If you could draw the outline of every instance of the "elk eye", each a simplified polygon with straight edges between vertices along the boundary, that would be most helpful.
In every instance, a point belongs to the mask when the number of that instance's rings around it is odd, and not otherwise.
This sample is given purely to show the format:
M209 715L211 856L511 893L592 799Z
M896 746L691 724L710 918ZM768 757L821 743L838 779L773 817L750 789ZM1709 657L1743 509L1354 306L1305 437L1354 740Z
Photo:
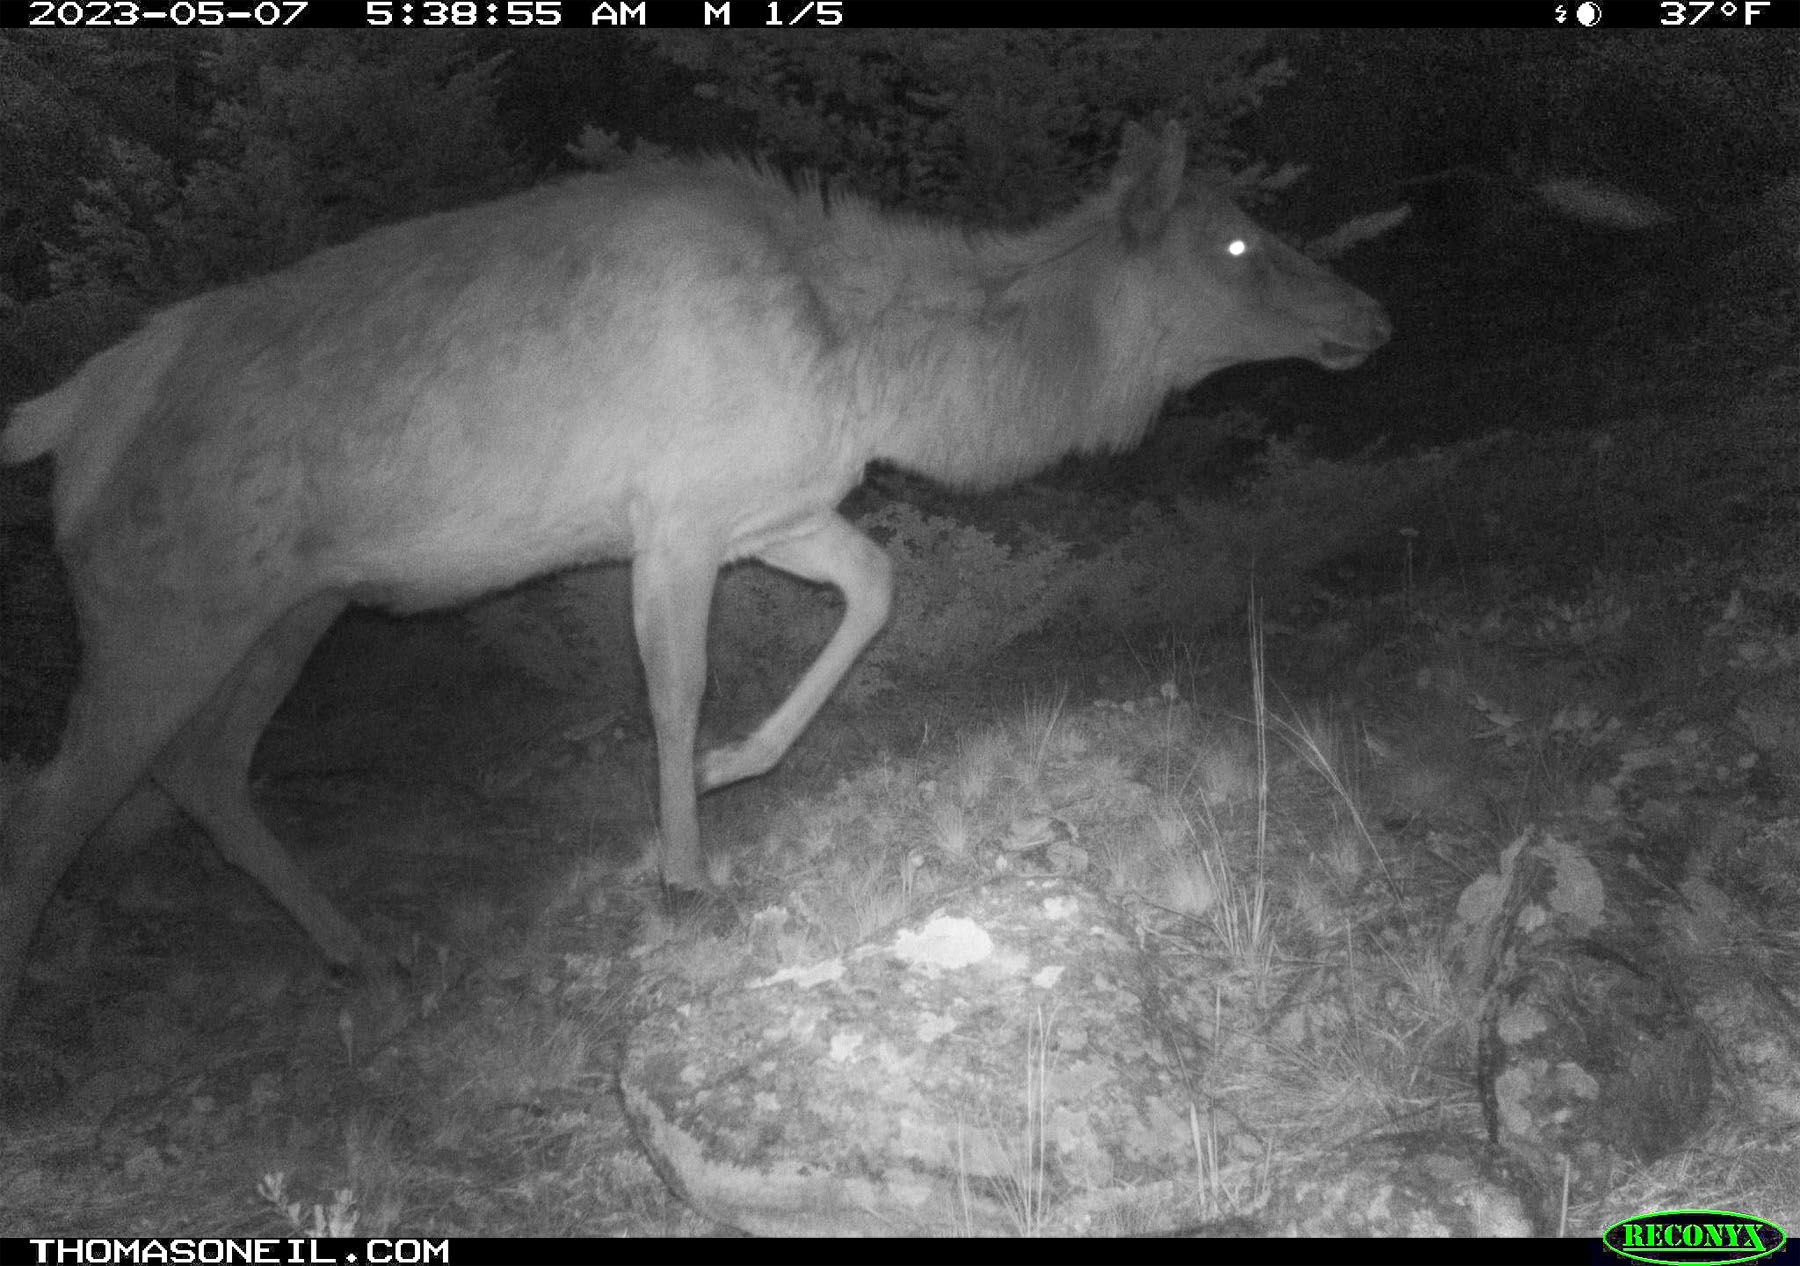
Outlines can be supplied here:
M1226 247L1227 253L1234 257L1240 257L1245 255L1250 251L1249 243L1244 239L1238 238L1230 241Z

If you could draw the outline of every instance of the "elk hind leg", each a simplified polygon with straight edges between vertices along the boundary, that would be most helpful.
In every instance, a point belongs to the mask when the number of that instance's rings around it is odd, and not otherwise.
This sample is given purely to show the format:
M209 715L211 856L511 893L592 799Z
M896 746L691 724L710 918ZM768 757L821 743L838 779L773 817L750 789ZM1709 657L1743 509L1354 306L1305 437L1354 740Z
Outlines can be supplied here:
M83 629L84 661L58 752L10 804L0 828L0 1027L2 1031L22 978L34 931L59 881L87 839L129 794L159 753L218 689L258 634L257 624L247 621L229 629L186 613L148 610L140 604L127 612L115 612L91 594Z
M392 966L312 883L262 821L249 795L250 764L258 739L296 679L315 645L344 607L336 596L323 596L294 608L255 642L225 685L152 763L153 778L208 835L226 861L251 876L303 928L331 962L379 975Z

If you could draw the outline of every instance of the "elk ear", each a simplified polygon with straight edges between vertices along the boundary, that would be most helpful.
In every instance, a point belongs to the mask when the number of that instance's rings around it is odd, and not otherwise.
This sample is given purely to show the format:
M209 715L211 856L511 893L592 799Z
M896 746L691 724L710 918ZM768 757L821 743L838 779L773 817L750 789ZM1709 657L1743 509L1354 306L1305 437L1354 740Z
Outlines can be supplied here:
M1187 155L1186 132L1178 122L1170 121L1164 126L1159 137L1134 122L1128 122L1123 135L1121 157L1114 174L1113 187L1118 192L1120 228L1127 245L1136 248L1158 240L1166 228L1182 191Z

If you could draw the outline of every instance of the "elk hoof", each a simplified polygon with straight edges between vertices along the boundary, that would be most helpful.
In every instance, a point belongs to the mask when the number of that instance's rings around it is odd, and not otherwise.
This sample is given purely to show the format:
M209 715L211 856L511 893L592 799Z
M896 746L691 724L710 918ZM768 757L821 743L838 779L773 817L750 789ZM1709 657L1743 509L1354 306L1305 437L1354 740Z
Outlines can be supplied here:
M698 766L698 782L701 792L709 791L764 774L778 762L780 752L770 753L752 738L707 750L700 755Z
M722 933L734 930L738 923L735 906L721 890L713 886L695 887L664 881L661 886L662 910L670 918L699 924Z

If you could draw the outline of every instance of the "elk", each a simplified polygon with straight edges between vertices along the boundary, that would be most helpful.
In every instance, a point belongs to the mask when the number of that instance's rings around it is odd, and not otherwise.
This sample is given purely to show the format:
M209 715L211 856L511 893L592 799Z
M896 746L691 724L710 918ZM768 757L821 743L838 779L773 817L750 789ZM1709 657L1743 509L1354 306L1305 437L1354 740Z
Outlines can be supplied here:
M1187 137L1174 123L1155 132L1131 125L1107 187L1033 231L983 234L908 218L731 160L661 164L583 178L378 230L267 277L203 294L159 312L52 392L20 406L0 445L7 461L55 455L54 523L78 610L84 660L58 753L21 791L0 827L0 1030L42 910L81 845L142 778L151 778L303 927L332 962L380 971L387 962L304 876L252 808L247 779L254 745L321 635L351 602L407 613L462 602L549 571L607 560L630 561L633 619L656 735L663 880L674 889L706 889L696 795L771 770L825 702L889 612L888 558L835 511L876 459L970 490L1020 480L1068 454L1122 449L1140 440L1167 394L1237 362L1298 357L1338 370L1358 364L1390 337L1378 303L1256 226L1223 193L1187 177ZM709 607L720 566L746 557L842 592L842 621L786 699L750 736L695 757Z

